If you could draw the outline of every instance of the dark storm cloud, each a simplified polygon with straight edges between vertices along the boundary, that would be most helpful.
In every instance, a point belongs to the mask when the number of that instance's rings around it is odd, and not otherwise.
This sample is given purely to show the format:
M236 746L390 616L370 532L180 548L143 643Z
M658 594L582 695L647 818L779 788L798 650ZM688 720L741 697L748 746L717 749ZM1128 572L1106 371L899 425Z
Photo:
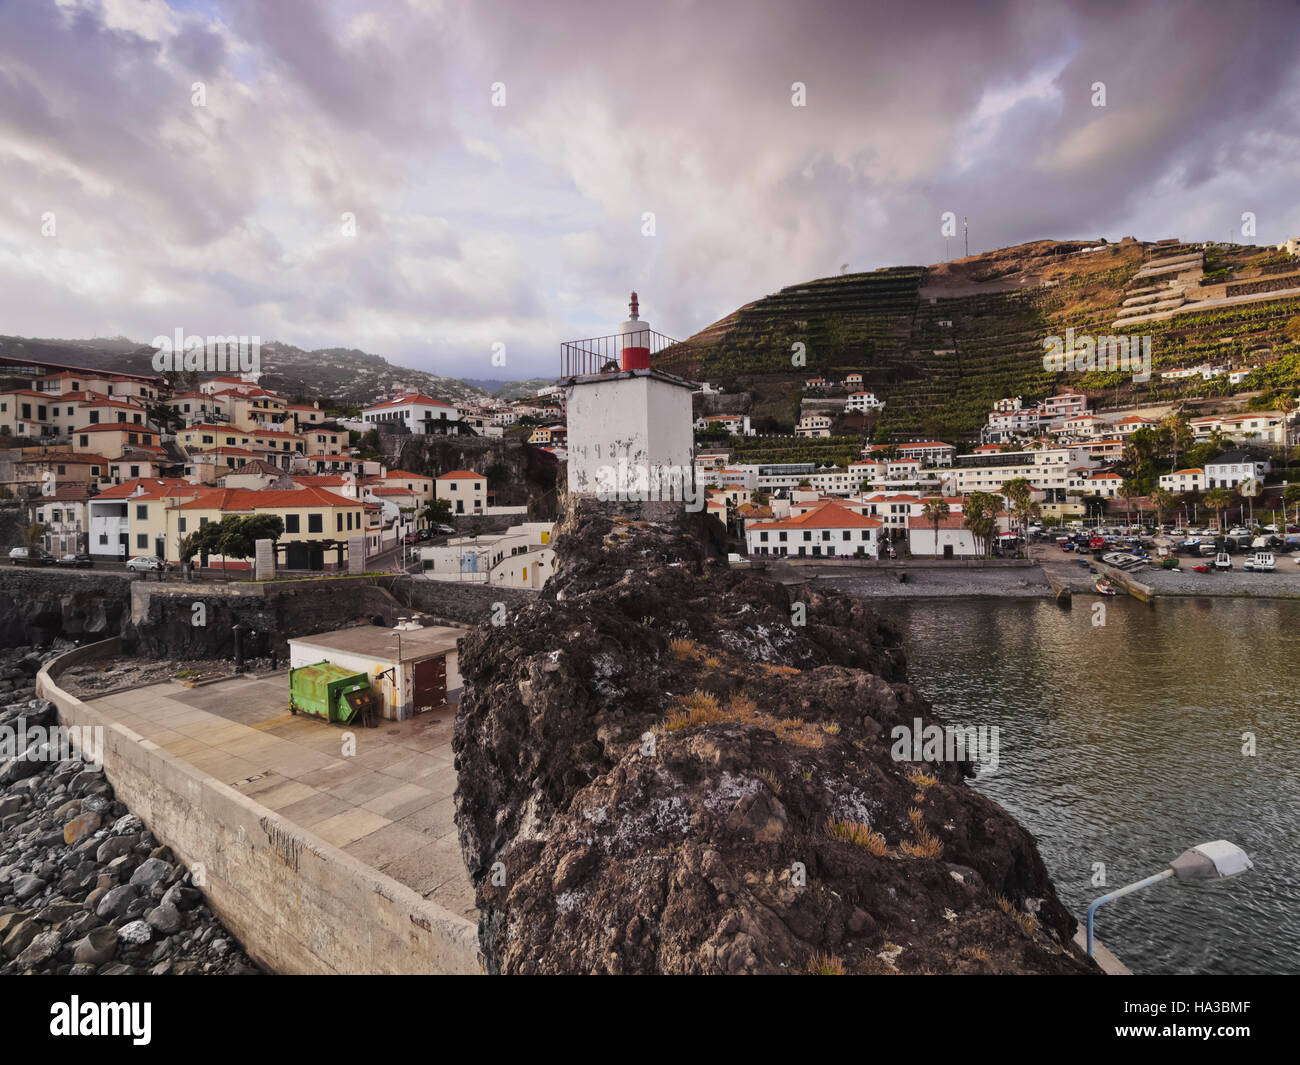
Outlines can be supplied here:
M248 332L304 344L359 346L411 361L436 352L443 371L474 375L493 342L507 341L520 374L548 371L560 336L612 326L635 286L654 325L681 336L778 287L835 271L941 259L940 213L970 217L973 250L1047 237L1224 237L1245 210L1257 214L1260 242L1300 233L1294 189L1300 154L1300 20L1292 3L657 3L216 3L202 12L137 0L67 3L0 5L0 278L4 331L66 336L109 328L145 337L174 328ZM40 238L41 212L59 215L58 239ZM192 82L205 83L206 107L191 106ZM793 82L806 85L807 107L791 106ZM492 107L492 84L505 84L508 105ZM1092 106L1096 82L1105 83L1106 107Z

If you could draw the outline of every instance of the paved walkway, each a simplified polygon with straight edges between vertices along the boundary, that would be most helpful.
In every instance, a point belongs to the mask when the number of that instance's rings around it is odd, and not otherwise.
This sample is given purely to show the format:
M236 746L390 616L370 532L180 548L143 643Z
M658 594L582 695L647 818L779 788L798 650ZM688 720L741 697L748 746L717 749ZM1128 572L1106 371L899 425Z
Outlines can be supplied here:
M374 729L332 726L317 718L289 714L287 670L263 678L235 678L192 689L173 681L87 700L95 708L211 776L452 911L476 921L473 893L461 854L453 818L456 777L451 750L454 705L431 711L404 722L383 722ZM344 753L345 734L355 737L355 752Z

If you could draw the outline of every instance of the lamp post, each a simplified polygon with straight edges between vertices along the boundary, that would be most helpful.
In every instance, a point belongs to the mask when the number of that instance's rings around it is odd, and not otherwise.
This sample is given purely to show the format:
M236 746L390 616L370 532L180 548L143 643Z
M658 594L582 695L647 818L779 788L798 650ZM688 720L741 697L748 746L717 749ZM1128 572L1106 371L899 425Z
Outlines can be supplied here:
M1240 847L1226 840L1220 840L1199 845L1183 852L1167 869L1096 899L1089 907L1087 913L1087 955L1092 958L1094 951L1094 934L1095 912L1101 905L1172 877L1193 882L1233 877L1254 868L1250 859Z

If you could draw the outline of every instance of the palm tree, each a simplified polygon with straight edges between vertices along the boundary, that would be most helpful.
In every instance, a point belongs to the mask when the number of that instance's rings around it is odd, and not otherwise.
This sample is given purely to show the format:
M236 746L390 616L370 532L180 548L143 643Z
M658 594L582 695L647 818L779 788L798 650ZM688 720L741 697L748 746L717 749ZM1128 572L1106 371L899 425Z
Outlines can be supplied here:
M1261 483L1256 477L1246 477L1238 484L1238 492L1241 496L1250 500L1250 514L1248 525L1253 531L1254 524L1253 515L1253 499L1258 493L1260 489Z
M1285 523L1285 510L1287 506L1292 506L1296 507L1298 512L1300 511L1300 482L1293 482L1284 488L1282 497L1284 505L1284 525ZM1300 513L1296 516L1300 519Z
M1131 524L1131 517L1129 505L1131 500L1140 494L1140 490L1136 482L1130 478L1126 478L1121 481L1119 495L1124 499L1126 507L1126 523Z
M934 534L933 546L935 559L939 558L938 530L939 524L950 515L950 505L944 499L932 499L925 504L922 511L924 518L932 523Z
M1017 529L1023 541L1027 539L1027 521L1035 509L1032 500L1032 486L1025 477L1010 479L1001 486L1001 494L1007 498L1010 511L1016 521Z
M1163 512L1172 508L1176 505L1173 493L1163 488L1157 488L1150 493L1150 498L1156 513L1156 522L1157 528L1163 524L1162 519Z
M963 499L963 525L971 531L976 540L982 556L987 556L989 539L995 526L995 515L999 507L998 498L988 493L974 492Z
M1181 412L1172 412L1161 421L1161 428L1166 433L1171 451L1171 473L1178 468L1179 455L1185 452L1192 444L1195 439L1186 415Z
M1221 487L1214 487L1205 492L1202 501L1204 505L1215 511L1218 520L1220 536L1224 531L1223 512L1232 504L1232 494L1228 489Z

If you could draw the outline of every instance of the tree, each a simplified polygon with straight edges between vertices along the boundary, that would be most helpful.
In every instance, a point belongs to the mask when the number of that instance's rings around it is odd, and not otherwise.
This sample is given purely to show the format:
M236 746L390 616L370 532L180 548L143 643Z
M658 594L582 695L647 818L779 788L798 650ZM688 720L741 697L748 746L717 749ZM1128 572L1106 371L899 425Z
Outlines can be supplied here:
M996 525L996 515L999 509L999 498L986 492L975 492L966 496L963 501L963 525L971 531L982 556L987 556L991 537Z
M1179 456L1186 453L1194 442L1194 435L1188 420L1182 412L1172 412L1161 422L1161 430L1170 450L1171 460L1171 472L1177 469Z
M181 545L181 560L186 563L198 555L205 566L209 555L221 554L223 571L227 558L246 559L256 554L256 542L262 539L277 541L284 533L284 521L279 515L267 514L227 515L218 522L208 522L184 538Z
M39 523L33 522L25 527L23 531L23 540L25 545L30 549L34 549L40 546L46 532L45 526Z
M1222 487L1215 487L1205 492L1202 501L1204 505L1215 511L1221 535L1224 530L1223 512L1231 505L1233 500L1231 492L1227 489Z
M1149 495L1156 514L1156 526L1162 525L1162 516L1165 511L1173 509L1176 505L1175 497L1172 492L1162 488L1157 488Z
M435 499L426 504L423 512L423 516L428 524L433 525L439 524L448 525L453 524L453 518L450 501L446 499Z
M1294 482L1289 484L1284 488L1282 496L1285 506L1295 507L1300 512L1300 483Z
M934 535L933 545L935 558L939 558L938 530L939 524L949 516L950 510L949 504L944 499L932 499L925 504L922 511L924 518L932 523Z
M1008 501L1010 511L1016 521L1018 533L1027 541L1027 530L1028 520L1035 510L1032 500L1032 486L1026 478L1018 477L1003 483L1001 491Z
M1252 529L1254 524L1253 513L1253 499L1259 492L1262 483L1255 477L1246 477L1238 484L1238 492L1242 497L1250 499L1250 519L1249 524Z
M1139 496L1141 492L1140 488L1136 482L1130 478L1124 478L1121 482L1119 493L1120 497L1124 499L1126 508L1126 523L1131 521L1129 504L1133 498Z

